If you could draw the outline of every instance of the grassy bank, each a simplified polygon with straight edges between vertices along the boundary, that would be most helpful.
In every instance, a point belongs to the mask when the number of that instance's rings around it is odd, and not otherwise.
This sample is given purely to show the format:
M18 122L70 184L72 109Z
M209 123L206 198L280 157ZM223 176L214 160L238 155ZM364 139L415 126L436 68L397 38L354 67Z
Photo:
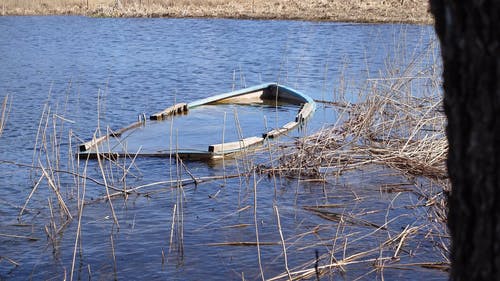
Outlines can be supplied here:
M1 0L1 15L46 15L57 14L82 15L102 17L194 17L272 19L292 19L326 21L365 22L382 22L431 23L432 19L428 9L428 0L389 0L383 1L369 0L335 1L319 0L302 1L298 0L254 0L250 1L242 0L182 0L178 1L166 0L22 0Z

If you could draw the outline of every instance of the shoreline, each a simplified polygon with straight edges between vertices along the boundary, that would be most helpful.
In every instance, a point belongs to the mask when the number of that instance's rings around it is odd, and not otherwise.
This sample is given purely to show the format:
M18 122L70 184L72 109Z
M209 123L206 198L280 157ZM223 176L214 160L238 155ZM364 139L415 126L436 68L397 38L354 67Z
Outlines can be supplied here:
M433 19L428 8L428 0L388 0L384 1L368 0L354 0L346 2L339 0L330 1L322 0L312 0L307 3L297 0L271 0L267 1L259 0L250 1L238 0L215 0L209 1L193 0L169 1L157 2L161 0L63 0L55 4L48 0L31 3L20 3L14 0L0 0L0 15L4 16L63 15L73 15L77 16L126 18L216 18L239 19L272 20L297 20L327 22L382 23L433 24Z

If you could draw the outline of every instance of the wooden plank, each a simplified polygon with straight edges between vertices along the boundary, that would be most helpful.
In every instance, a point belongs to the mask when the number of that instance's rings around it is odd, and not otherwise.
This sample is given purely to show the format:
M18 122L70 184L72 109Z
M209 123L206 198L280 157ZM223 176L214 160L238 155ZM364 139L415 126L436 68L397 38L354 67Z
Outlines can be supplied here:
M294 121L292 121L288 123L284 125L283 124L283 128L285 128L289 130L293 129L294 128L299 125L299 123Z
M285 133L290 130L286 128L277 128L279 129L274 129L268 132L263 134L263 138L273 138Z
M210 145L208 149L209 152L221 154L228 153L236 152L243 149L263 142L264 138L260 137L256 137L254 136L237 141L219 144Z
M150 116L150 120L161 120L167 117L168 116L175 115L187 112L188 108L187 103L179 103L165 109Z
M118 137L122 135L125 132L131 129L144 125L146 123L143 121L138 121L136 122L131 124L127 126L116 131L112 131L112 132L108 134L84 143L79 146L79 150L82 152L89 150L98 145L102 142L110 138L111 137Z
M178 151L180 152L166 153L162 152L154 153L138 153L137 156L144 157L159 158L163 158L174 157L177 155L182 159L186 160L205 161L213 159L213 153L208 152L186 151ZM81 152L77 155L82 159L97 159L98 156L104 159L111 159L115 160L119 158L130 158L135 157L135 153L117 152L102 152L98 153L94 152Z
M139 127L146 124L142 121L138 121L136 122L131 124L125 127L113 132L113 131L108 135L115 137L119 137L125 132L132 129Z
M83 152L88 150L97 145L103 141L109 138L109 135L105 135L98 138L94 138L90 141L84 143L79 146L80 151Z
M309 103L305 103L300 110L296 117L295 121L301 123L299 122L304 122L310 116L314 109L314 107Z
M194 101L188 104L188 109L194 108L199 106L218 102L222 100L225 100L233 98L237 98L248 94L253 95L252 99L257 97L254 95L261 95L265 89L271 85L273 85L276 83L267 83L265 84L259 85L251 87L230 92L216 95Z
M294 121L290 121L292 122L287 123L280 128L272 130L268 132L263 134L263 138L273 138L283 134L287 132L296 127L299 123Z
M228 103L237 104L254 104L263 103L263 101L261 97L263 94L263 90L258 90L260 91L251 92L244 94L236 96L226 98L215 101L210 103L211 104L230 104Z

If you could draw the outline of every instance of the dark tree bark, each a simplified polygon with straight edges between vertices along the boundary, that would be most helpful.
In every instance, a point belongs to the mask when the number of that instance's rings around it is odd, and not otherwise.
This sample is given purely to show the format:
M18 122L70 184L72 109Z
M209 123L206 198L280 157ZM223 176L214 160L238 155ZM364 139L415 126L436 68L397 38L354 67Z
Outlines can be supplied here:
M443 62L444 109L448 119L448 123L446 131L449 143L448 168L452 189L449 200L448 226L452 237L451 248L451 280L500 280L500 0L430 0L431 10L435 17L435 28L441 43Z

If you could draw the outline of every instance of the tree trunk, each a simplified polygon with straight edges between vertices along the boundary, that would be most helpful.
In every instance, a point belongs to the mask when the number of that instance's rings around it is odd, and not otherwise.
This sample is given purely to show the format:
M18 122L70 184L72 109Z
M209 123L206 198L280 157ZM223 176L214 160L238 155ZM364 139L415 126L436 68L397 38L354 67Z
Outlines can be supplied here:
M449 143L448 170L452 186L452 190L448 201L449 206L448 225L451 235L451 280L500 280L500 37L500 0L467 0L463 1L445 0L430 0L431 10L435 17L435 28L441 43L443 62L444 109L448 119L447 134Z

